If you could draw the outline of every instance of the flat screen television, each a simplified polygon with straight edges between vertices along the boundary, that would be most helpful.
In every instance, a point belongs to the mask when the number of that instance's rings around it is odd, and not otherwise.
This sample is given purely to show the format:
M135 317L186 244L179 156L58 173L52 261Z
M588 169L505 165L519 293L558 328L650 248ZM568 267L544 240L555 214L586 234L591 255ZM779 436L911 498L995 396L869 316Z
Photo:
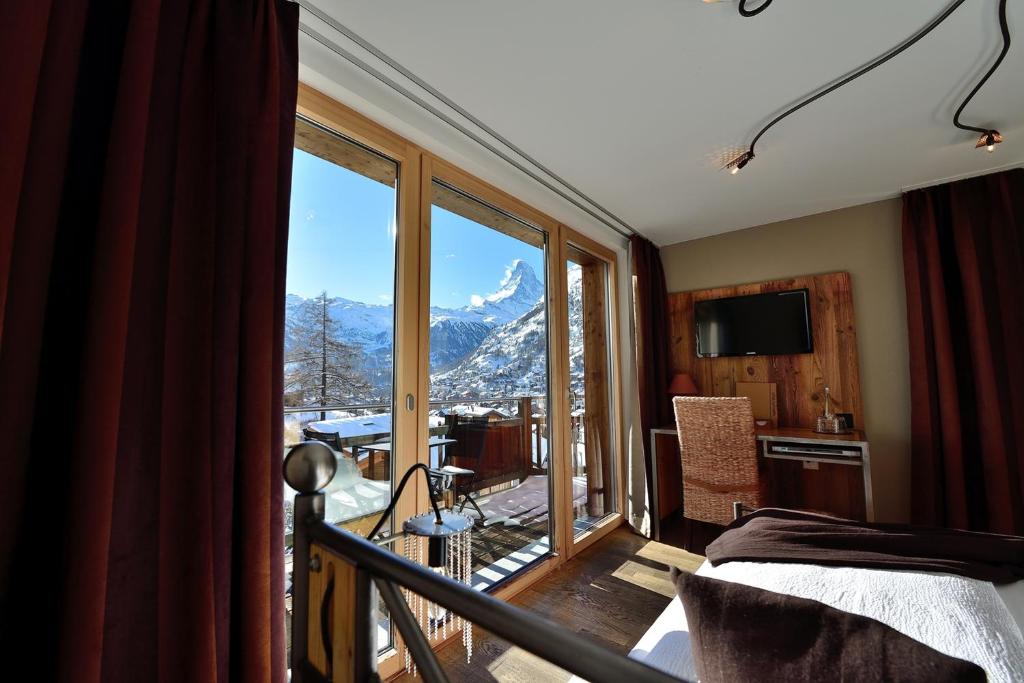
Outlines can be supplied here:
M694 311L697 340L697 355L701 357L802 354L811 353L813 348L808 289L793 290L699 301L694 304Z

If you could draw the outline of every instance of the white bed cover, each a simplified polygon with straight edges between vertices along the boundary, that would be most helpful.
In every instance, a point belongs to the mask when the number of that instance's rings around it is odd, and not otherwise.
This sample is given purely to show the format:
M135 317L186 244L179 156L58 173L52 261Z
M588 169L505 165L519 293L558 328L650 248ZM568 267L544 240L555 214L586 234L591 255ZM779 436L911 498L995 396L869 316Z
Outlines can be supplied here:
M941 652L976 663L985 670L990 681L1024 681L1024 580L999 587L987 582L946 574L775 563L729 562L714 568L706 561L697 571L698 575L736 582L780 593L817 600L845 611L871 617ZM696 681L684 610L677 596L631 651L630 656L677 677Z

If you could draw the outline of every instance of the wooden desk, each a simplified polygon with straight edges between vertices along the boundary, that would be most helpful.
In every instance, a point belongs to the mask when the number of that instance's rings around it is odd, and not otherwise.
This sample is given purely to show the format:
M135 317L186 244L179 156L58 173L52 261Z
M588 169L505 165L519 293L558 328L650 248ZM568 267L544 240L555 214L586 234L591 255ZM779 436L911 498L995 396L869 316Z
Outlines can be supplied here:
M863 432L856 430L847 434L820 434L810 429L798 428L755 429L760 454L765 460L768 480L770 484L772 504L782 507L800 507L816 509L847 517L858 518L862 515L868 521L874 521L869 444ZM861 468L862 499L859 491L851 490L849 473L842 470L851 466Z
M754 430L759 454L765 461L764 475L769 484L771 506L814 509L844 517L874 521L869 445L864 432L856 430L842 435L819 434L810 429L781 427ZM681 475L681 464L676 427L666 427L650 429L649 443L652 460L652 488L655 494L650 502L650 510L653 539L660 539L661 521L681 508L683 501ZM836 449L853 452L857 455L839 455L805 452L813 448ZM860 477L851 477L850 467L861 467ZM787 453L779 452L779 447L792 450Z

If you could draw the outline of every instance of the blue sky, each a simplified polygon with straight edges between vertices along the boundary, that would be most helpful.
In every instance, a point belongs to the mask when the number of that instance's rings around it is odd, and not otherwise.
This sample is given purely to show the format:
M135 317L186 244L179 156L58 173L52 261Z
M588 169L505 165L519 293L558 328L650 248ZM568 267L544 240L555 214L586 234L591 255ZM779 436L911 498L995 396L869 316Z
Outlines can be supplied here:
M371 304L391 304L394 287L395 189L296 149L294 160L290 220L287 292L308 297L326 289L328 294ZM516 259L523 259L533 266L539 278L543 277L543 255L540 249L434 206L431 217L431 305L452 308L468 305L474 295L483 296L496 290L507 267Z

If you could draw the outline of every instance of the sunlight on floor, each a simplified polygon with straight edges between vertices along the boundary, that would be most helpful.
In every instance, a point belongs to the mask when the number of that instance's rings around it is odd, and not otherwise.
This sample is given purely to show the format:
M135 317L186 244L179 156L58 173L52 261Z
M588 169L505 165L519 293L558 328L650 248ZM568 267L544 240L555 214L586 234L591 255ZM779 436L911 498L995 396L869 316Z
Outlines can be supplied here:
M628 560L611 573L613 577L670 598L675 596L675 591L666 569L654 568L633 561Z
M683 549L654 541L649 541L635 554L639 557L671 566L675 566L686 571L695 572L705 560L704 556L689 552Z
M636 557L655 562L662 566L654 567L631 560L627 560L611 573L613 577L661 595L671 598L675 596L675 590L668 573L668 568L672 566L692 573L705 561L703 557L678 548L652 541L647 543L635 553Z
M518 647L511 647L488 664L487 669L488 673L492 675L496 681L539 681L556 683L569 681L572 677L568 672Z

